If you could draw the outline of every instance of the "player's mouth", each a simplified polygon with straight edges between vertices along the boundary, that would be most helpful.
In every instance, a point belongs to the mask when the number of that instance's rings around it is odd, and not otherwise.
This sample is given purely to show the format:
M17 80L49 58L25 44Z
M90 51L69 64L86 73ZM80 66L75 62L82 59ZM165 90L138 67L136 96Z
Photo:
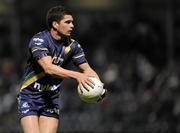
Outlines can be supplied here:
M72 32L72 30L69 30L68 33L71 34Z

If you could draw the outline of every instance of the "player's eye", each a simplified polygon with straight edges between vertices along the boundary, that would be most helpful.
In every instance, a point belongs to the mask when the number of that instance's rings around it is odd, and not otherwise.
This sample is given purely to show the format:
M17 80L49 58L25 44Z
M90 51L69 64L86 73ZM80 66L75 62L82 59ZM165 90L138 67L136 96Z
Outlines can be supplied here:
M69 24L73 22L71 21L66 21L65 23Z

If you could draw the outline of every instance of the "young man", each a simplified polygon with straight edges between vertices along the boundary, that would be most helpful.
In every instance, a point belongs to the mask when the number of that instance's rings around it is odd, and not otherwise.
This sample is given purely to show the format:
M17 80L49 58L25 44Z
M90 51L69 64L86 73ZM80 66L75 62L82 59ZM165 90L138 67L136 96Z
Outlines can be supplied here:
M83 50L78 42L70 38L72 31L74 27L73 22L73 17L70 11L61 6L57 6L50 9L47 14L47 20L48 30L43 31L33 36L29 44L30 57L28 60L27 68L22 81L22 85L20 89L18 96L18 103L20 119L21 125L25 133L53 133L57 132L58 127L59 123L59 93L61 85L63 78L68 78L75 79L81 87L86 87L86 83L87 84L93 87L93 82L87 77L93 76L99 78L97 74L89 65L85 57ZM81 72L69 70L63 68L71 61L83 71Z

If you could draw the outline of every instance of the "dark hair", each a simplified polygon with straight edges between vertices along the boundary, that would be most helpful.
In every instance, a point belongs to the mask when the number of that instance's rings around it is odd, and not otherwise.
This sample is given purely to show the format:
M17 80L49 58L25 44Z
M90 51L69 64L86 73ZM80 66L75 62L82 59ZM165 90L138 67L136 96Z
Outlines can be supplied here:
M72 15L72 14L69 10L62 6L57 6L50 8L47 13L46 20L47 26L49 30L52 26L52 22L55 21L59 22L63 17L65 15Z

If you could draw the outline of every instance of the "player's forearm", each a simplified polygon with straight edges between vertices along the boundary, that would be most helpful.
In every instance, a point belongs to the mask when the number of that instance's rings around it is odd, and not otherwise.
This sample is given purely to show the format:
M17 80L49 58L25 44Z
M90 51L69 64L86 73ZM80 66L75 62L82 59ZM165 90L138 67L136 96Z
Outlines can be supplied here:
M71 78L76 79L77 75L78 77L79 72L74 71L65 69L61 67L51 64L52 65L50 65L45 69L45 73L49 74L50 75L51 75L63 78Z
M52 58L51 56L47 56L45 57L44 57L38 60L38 62L40 65L44 70L46 74L52 75L57 77L66 78L73 78L75 79L78 75L79 74L81 73L65 69L56 65L52 64Z
M90 68L85 70L82 72L88 75L90 75L99 79L99 77L95 71L92 69Z
M99 77L97 73L90 67L88 63L83 63L85 64L82 64L79 66L80 68L83 72L84 73L90 76L91 76L95 77L99 79Z

